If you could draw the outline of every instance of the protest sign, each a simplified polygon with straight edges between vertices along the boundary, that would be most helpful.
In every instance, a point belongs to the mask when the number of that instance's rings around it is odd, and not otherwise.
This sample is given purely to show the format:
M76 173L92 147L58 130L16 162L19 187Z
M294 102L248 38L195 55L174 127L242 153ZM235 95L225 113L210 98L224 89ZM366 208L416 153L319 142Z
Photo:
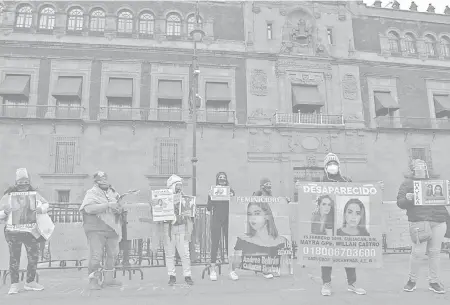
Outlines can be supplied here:
M152 209L153 221L171 221L175 220L175 204L179 204L181 197L179 194L175 195L170 190L166 189L156 190L152 191L152 199L151 203L152 205Z
M276 276L293 274L292 261L292 243L289 217L290 207L285 197L264 197L250 196L248 197L233 197L230 202L229 227L229 246L228 253L230 258L229 261L233 270L237 268L264 273L270 273Z
M196 209L196 198L195 196L191 196L183 195L181 198L179 211L180 215L185 216L191 217L195 217Z
M12 231L29 232L29 233L36 232L37 227L36 216L36 208L37 204L36 199L36 192L14 192L10 194L9 202L11 210L11 214L8 220L7 226L8 230Z
M4 224L0 224L0 232L3 234L0 234L0 271L4 270L4 271L8 270L9 272L9 261L10 263L9 257L10 259L9 247L5 239L5 237L3 233L5 226ZM24 245L22 245L21 255L20 260L20 270L25 270L27 267L28 261L27 257L27 253Z
M298 235L298 263L304 265L339 266L365 268L378 268L382 266L382 195L378 184L342 183L305 183L298 186L298 196L299 200L297 217Z
M231 196L231 190L229 186L211 186L210 193L211 202L212 201L229 201Z
M87 259L89 253L87 240L85 232L83 228L83 223L79 222L74 223L56 223L54 232L50 238L50 252L52 261L73 260L82 260Z
M135 203L131 204L127 204L123 205L124 211L128 212L126 213L127 224L127 240L140 239L147 239L150 235L153 228L155 224L148 220L152 220L151 205L147 203Z
M418 181L414 181L414 205L450 205L449 199L450 181L446 180L422 180Z

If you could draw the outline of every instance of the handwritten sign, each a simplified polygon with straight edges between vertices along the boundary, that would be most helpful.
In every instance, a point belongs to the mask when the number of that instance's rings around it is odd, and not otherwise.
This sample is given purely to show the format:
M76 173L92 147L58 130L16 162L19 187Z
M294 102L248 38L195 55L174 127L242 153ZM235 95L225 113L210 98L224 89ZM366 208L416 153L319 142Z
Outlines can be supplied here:
M231 196L231 191L229 186L211 186L210 192L210 196L212 201L229 201Z
M56 223L54 231L49 241L50 247L51 259L56 261L63 260L73 260L75 259L80 260L87 259L89 255L89 251L88 246L86 235L82 223Z
M414 181L414 205L450 205L449 199L450 181L446 180L422 180L418 181Z
M0 270L9 270L9 257L10 259L9 247L5 239L5 237L3 233L4 231L5 226L4 224L0 224L0 232L3 234L0 234ZM22 246L20 262L20 269L23 270L27 268L28 261L27 256L26 250L24 246Z
M154 224L151 223L152 218L151 205L148 203L135 203L131 204L127 204L123 206L125 211L127 212L127 240L140 239L146 239L150 237Z

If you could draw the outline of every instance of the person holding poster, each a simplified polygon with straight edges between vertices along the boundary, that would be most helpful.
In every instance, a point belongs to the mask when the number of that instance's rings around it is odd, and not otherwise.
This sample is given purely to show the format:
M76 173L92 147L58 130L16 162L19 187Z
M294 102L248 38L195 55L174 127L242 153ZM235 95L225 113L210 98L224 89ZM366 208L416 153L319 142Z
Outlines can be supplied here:
M254 195L252 196L272 196L272 185L270 179L266 178L262 178L260 181L260 189L252 194Z
M211 212L211 263L210 278L213 282L217 280L216 264L219 246L221 240L223 235L225 238L225 244L226 244L224 248L228 249L228 236L229 214L229 200L212 200L210 195L208 195L207 210ZM228 178L226 172L219 172L216 176L216 186L229 186ZM231 188L230 189L231 196L235 196L235 191ZM233 274L230 274L230 277L233 278Z
M325 172L324 176L320 182L352 182L351 179L346 177L342 175L340 165L340 161L337 155L330 153L325 156L324 162L324 168ZM321 268L322 278L323 284L321 292L323 296L330 296L332 292L331 291L331 282L332 266L322 266ZM362 295L366 294L365 290L356 286L355 287L356 279L356 268L345 268L346 273L347 277L348 286L348 290L357 294ZM344 232L342 230L337 232ZM343 212L346 213L347 211Z
M434 292L440 294L445 293L445 289L439 280L439 271L441 246L447 229L447 224L448 212L445 206L441 205L415 205L414 196L414 181L429 181L429 175L426 162L422 160L416 159L410 163L411 175L402 184L399 189L397 197L397 203L398 207L406 211L410 228L410 234L412 242L412 249L410 257L410 271L408 281L404 287L404 291L411 292L415 290L420 264L420 253L427 253L429 264L429 289Z
M122 234L121 209L118 202L120 196L112 187L108 180L108 176L103 171L99 171L94 174L94 185L91 189L87 191L80 208L83 218L83 225L89 246L90 253L88 266L89 282L89 290L99 290L105 287L113 287L122 286L122 283L114 278L114 272L115 262L119 252L119 244ZM101 265L105 248L106 250L106 260L103 269ZM104 276L103 282L100 286L101 274L105 275Z
M28 172L25 168L19 168L16 172L16 182L14 186L7 189L0 201L0 220L6 220L5 233L4 231L6 241L9 247L10 257L10 269L11 285L8 294L16 294L20 292L19 281L19 270L21 253L23 244L27 252L28 263L27 270L27 278L23 288L28 291L40 291L45 288L35 281L39 252L39 244L41 236L37 219L37 214L43 214L47 213L49 206L48 202L30 185L30 178Z
M168 284L172 286L176 283L175 254L177 250L181 259L185 282L189 285L193 285L190 256L189 246L192 234L194 224L192 215L182 215L180 210L181 206L180 207L181 202L175 203L175 221L167 222L162 223L164 235L164 246L167 269L168 269L169 280ZM180 199L184 195L182 191L183 184L182 183L182 178L176 175L172 175L167 181L167 188L174 194L181 194Z

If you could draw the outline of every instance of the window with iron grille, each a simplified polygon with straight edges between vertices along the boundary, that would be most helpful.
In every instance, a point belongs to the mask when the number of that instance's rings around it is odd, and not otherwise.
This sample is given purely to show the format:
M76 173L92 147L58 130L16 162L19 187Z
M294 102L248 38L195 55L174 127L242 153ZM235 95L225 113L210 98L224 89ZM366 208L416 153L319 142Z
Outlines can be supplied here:
M79 152L78 138L70 137L54 137L51 149L52 165L52 172L56 174L73 174L75 171L75 166L79 164L78 152Z
M414 147L410 148L410 156L411 160L418 159L425 161L427 165L428 169L430 173L433 171L433 164L431 155L431 151L430 147L424 146L426 147Z
M181 158L182 150L181 139L169 138L160 138L157 142L154 153L155 162L154 162L157 169L157 173L163 175L179 174L182 163L182 156Z
M70 201L70 190L58 190L57 193L57 203L69 203Z

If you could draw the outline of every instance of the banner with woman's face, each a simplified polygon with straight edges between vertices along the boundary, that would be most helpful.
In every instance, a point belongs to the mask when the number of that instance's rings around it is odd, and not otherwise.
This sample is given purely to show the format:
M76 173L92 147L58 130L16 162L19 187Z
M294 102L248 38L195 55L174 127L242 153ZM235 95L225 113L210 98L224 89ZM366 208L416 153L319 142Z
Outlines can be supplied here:
M270 273L276 276L292 273L292 244L290 224L289 218L290 212L289 204L284 197L270 197L260 196L256 197L251 196L233 198L230 202L229 229L228 239L229 243L228 253L230 258L229 261L234 268L265 273Z
M329 266L338 265L349 267L375 268L382 266L382 195L378 184L340 183L304 183L297 186L298 190L297 229L296 240L298 247L297 256L299 264L308 265L318 265Z

